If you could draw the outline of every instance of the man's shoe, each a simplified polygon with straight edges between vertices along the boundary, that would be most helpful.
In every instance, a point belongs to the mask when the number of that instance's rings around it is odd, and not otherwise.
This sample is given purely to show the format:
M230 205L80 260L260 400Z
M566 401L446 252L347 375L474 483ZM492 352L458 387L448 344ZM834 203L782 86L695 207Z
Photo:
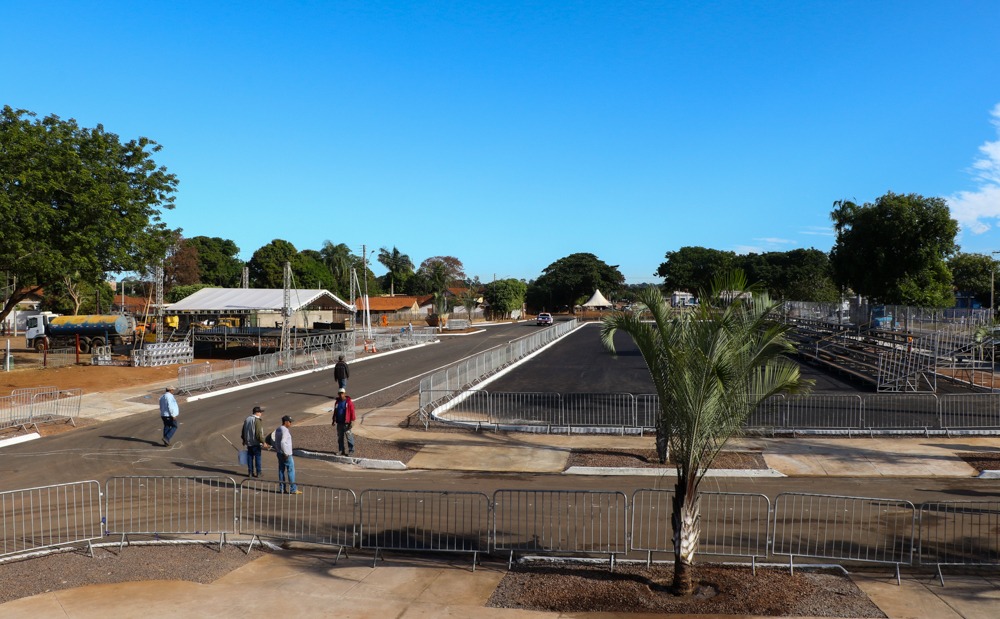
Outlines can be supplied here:
M296 490L288 493L294 495L300 495L304 493L300 490Z
M168 447L170 446L170 442L168 439L164 438L162 439L163 445Z

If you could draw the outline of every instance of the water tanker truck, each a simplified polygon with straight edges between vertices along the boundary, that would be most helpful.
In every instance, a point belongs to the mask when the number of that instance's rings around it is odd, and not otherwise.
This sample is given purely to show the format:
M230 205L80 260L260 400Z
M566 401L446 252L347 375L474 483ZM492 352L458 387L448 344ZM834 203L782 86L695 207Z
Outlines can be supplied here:
M42 314L28 317L25 331L27 347L40 352L45 348L60 348L77 346L80 353L88 353L95 347L111 344L115 345L132 343L136 333L136 324L133 317L121 315L83 315L54 317Z

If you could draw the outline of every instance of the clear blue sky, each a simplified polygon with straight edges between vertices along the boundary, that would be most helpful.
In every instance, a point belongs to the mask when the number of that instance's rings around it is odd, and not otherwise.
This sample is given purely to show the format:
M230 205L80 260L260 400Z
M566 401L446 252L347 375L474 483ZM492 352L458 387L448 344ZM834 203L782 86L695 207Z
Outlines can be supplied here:
M468 276L534 279L550 264L574 252L589 252L620 269L630 283L650 282L665 253L691 244L743 253L813 247L826 251L834 244L829 215L834 200L871 201L889 191L947 198L962 229L959 242L965 252L1000 251L1000 1L982 1L538 2L255 2L26 2L0 0L5 26L0 42L0 103L104 127L126 139L145 135L164 146L155 159L180 177L176 206L164 219L187 236L217 236L235 240L244 259L276 237L300 249L320 249L325 240L360 248L397 247L417 264L429 256L452 255L463 261Z

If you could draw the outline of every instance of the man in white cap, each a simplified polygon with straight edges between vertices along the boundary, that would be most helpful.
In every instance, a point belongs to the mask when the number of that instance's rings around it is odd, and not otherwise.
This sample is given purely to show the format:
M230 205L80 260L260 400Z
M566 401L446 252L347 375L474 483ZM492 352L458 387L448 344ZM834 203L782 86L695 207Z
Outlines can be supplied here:
M177 419L179 412L178 404L174 395L175 388L169 385L159 400L159 406L160 414L163 425L163 436L162 441L164 446L170 446L170 442L178 428Z
M347 394L345 388L340 388L335 402L332 423L337 429L338 444L339 454L345 456L354 454L354 438L351 430L353 421L356 419L355 407L352 400ZM347 449L345 452L345 437L347 441Z

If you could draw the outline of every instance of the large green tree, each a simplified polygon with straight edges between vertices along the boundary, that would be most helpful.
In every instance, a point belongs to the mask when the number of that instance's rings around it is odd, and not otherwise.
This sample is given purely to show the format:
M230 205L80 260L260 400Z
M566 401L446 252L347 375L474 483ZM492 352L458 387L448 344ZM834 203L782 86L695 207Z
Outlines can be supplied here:
M570 309L581 299L585 300L597 290L601 290L605 297L613 300L619 297L624 288L624 277L616 266L610 266L590 253L575 253L558 260L545 268L541 276L529 284L526 295L527 303L533 311L559 311L564 308Z
M17 286L0 311L0 320L31 291L57 284L67 274L75 274L82 281L93 282L102 281L107 273L144 272L163 258L172 236L160 217L162 209L172 209L177 179L152 158L161 146L143 136L125 142L99 124L93 128L80 127L74 119L64 120L52 114L40 120L30 111L4 106L0 114L0 269L17 278Z
M709 289L716 274L727 272L735 267L737 258L734 252L713 249L696 246L685 246L676 251L668 251L665 255L666 261L661 263L656 273L657 276L664 278L663 289L667 292L680 291L695 292Z
M414 271L414 266L409 256L400 252L397 247L394 246L391 251L384 247L379 250L378 260L388 271L386 276L388 279L390 293L395 294L397 284L403 285L407 279L413 275Z
M980 254L960 252L948 260L948 267L952 274L954 287L957 292L972 296L983 307L989 307L994 293L997 262L991 256Z
M348 245L343 243L335 244L329 240L325 240L319 252L323 261L333 276L334 286L329 290L344 299L348 298L351 294L350 286L351 282L351 272L355 264L360 264L360 258L353 254Z
M508 318L514 310L520 310L524 303L527 285L524 281L511 278L494 281L485 285L483 294L484 300L487 304L492 318Z
M243 263L238 257L239 248L234 241L217 237L197 236L185 240L184 243L196 249L200 283L221 287L235 287L241 282Z
M749 280L757 282L774 298L789 300L819 302L836 302L840 297L840 292L832 278L832 269L828 253L813 248L808 249L796 249L785 252L770 252L737 256L735 261L747 275Z
M951 216L946 202L940 198L929 198L914 194L896 194L889 192L872 203L859 205L847 200L835 201L831 217L835 225L836 241L831 253L834 282L876 302L931 307L948 307L954 303L951 274L945 261L958 250L955 240L959 225Z
M283 288L284 280L284 266L286 262L293 263L298 253L294 245L287 241L275 238L272 242L256 250L248 263L249 277L253 287L262 288Z
M712 461L758 405L772 395L795 391L804 386L797 365L786 356L795 350L785 337L788 326L771 322L766 317L780 306L759 289L749 286L742 272L736 271L716 278L711 289L700 293L701 304L690 313L673 314L659 289L651 287L639 294L639 300L650 312L642 317L625 311L605 317L600 331L603 344L614 353L614 334L620 330L632 338L646 362L659 399L658 431L666 435L676 472L671 518L675 562L673 586L678 595L692 593L692 569L700 535L699 486Z

